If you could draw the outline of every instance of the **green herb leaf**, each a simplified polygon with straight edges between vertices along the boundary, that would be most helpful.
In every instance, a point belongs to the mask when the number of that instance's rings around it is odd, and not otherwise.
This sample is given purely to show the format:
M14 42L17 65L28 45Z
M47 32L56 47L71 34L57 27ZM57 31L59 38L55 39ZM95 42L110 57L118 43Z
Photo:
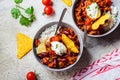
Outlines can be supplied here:
M32 5L31 7L26 9L25 12L26 13L30 15L32 15L34 11L34 9Z
M29 26L30 24L30 23L29 19L25 17L22 15L20 19L20 24L25 26Z
M22 0L14 0L15 3L18 4L22 3L24 1Z
M30 22L33 22L35 19L35 15L31 15L29 19Z
M88 9L90 9L89 5L87 8Z
M18 19L20 15L21 14L19 9L15 8L12 8L11 10L11 14L13 18Z
M94 7L97 9L98 7L99 6Z
M89 15L92 17L92 14Z
M56 44L56 50L58 48L58 44Z

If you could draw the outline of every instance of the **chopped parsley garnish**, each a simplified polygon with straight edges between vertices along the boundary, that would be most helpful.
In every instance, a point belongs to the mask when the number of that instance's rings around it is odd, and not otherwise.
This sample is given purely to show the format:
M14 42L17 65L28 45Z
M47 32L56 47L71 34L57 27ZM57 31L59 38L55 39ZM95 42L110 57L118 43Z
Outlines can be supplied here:
M89 15L92 17L92 14Z
M88 6L87 9L90 9L90 6Z
M56 50L58 48L58 44L56 44Z
M94 8L97 9L99 7L97 6Z
M114 15L113 18L116 18L117 16L118 15Z

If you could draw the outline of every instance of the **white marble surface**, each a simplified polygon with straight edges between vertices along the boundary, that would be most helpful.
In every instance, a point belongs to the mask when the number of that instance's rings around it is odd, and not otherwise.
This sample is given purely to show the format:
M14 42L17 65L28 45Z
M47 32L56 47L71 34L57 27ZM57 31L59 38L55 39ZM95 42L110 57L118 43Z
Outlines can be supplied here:
M11 16L10 12L11 8L13 8L15 4L14 5L13 0L0 0L0 80L25 80L25 76L27 72L36 70L37 73L40 73L41 80L69 80L71 75L72 75L82 67L86 66L87 65L92 61L97 59L98 58L102 55L116 48L119 48L120 46L120 26L112 33L109 35L105 37L99 38L89 38L88 36L87 43L88 47L85 49L84 50L83 54L79 62L72 68L68 70L60 72L54 72L47 70L40 65L35 58L32 51L28 52L30 53L28 54L20 60L17 59L16 54L16 34L19 32L21 32L33 38L36 33L40 27L42 27L44 24L55 21L58 21L63 8L67 6L60 1L62 0L53 0L54 5L53 6L53 7L55 11L55 15L53 16L47 17L49 16L43 16L42 14L44 6L42 5L41 0L24 0L24 1L21 5L25 7L29 7L29 6L33 5L35 9L35 14L37 17L36 21L28 28L20 25L18 21L13 19ZM72 25L72 26L76 26L75 25L72 18L72 7L67 7L68 9L63 21L68 23ZM81 36L84 34L80 31L81 32Z

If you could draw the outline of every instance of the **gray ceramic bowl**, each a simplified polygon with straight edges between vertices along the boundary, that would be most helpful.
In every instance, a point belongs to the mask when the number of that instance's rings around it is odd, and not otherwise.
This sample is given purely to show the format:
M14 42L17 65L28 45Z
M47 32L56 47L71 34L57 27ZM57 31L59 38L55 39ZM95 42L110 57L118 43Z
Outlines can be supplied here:
M107 35L113 32L118 26L120 22L120 11L119 13L120 7L120 1L118 0L110 0L114 3L112 4L117 7L118 11L117 20L112 29L111 29L105 33L100 35L92 35L88 34L88 36L93 37L102 37ZM75 0L72 10L72 15L74 22L76 25L77 26L74 14L75 10L74 12L75 8L75 7L79 2L80 1L82 0ZM81 29L81 31L82 31L82 30Z
M73 29L74 31L78 36L78 37L80 44L80 54L79 54L77 59L75 63L65 68L59 69L50 68L47 66L40 63L40 59L37 55L34 42L35 42L35 40L40 38L40 34L47 28L53 25L55 25L59 23L57 22L53 22L49 23L45 25L41 28L39 30L36 34L33 41L33 52L36 58L41 65L46 68L53 71L61 71L66 70L70 68L76 64L80 58L82 54L83 48L83 42L78 29L77 29L66 23L62 23L62 25L66 26L64 27L69 27Z

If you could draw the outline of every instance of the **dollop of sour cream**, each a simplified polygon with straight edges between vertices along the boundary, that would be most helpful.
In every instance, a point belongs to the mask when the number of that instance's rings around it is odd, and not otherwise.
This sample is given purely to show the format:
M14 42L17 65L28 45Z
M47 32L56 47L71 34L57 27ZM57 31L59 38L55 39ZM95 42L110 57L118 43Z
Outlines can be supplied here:
M54 52L55 51L56 54L62 56L65 52L66 54L67 49L64 44L57 41L53 41L52 43L51 41L51 48Z
M86 8L87 15L92 18L96 18L94 19L98 18L99 11L99 7L97 3L95 2L94 2Z

